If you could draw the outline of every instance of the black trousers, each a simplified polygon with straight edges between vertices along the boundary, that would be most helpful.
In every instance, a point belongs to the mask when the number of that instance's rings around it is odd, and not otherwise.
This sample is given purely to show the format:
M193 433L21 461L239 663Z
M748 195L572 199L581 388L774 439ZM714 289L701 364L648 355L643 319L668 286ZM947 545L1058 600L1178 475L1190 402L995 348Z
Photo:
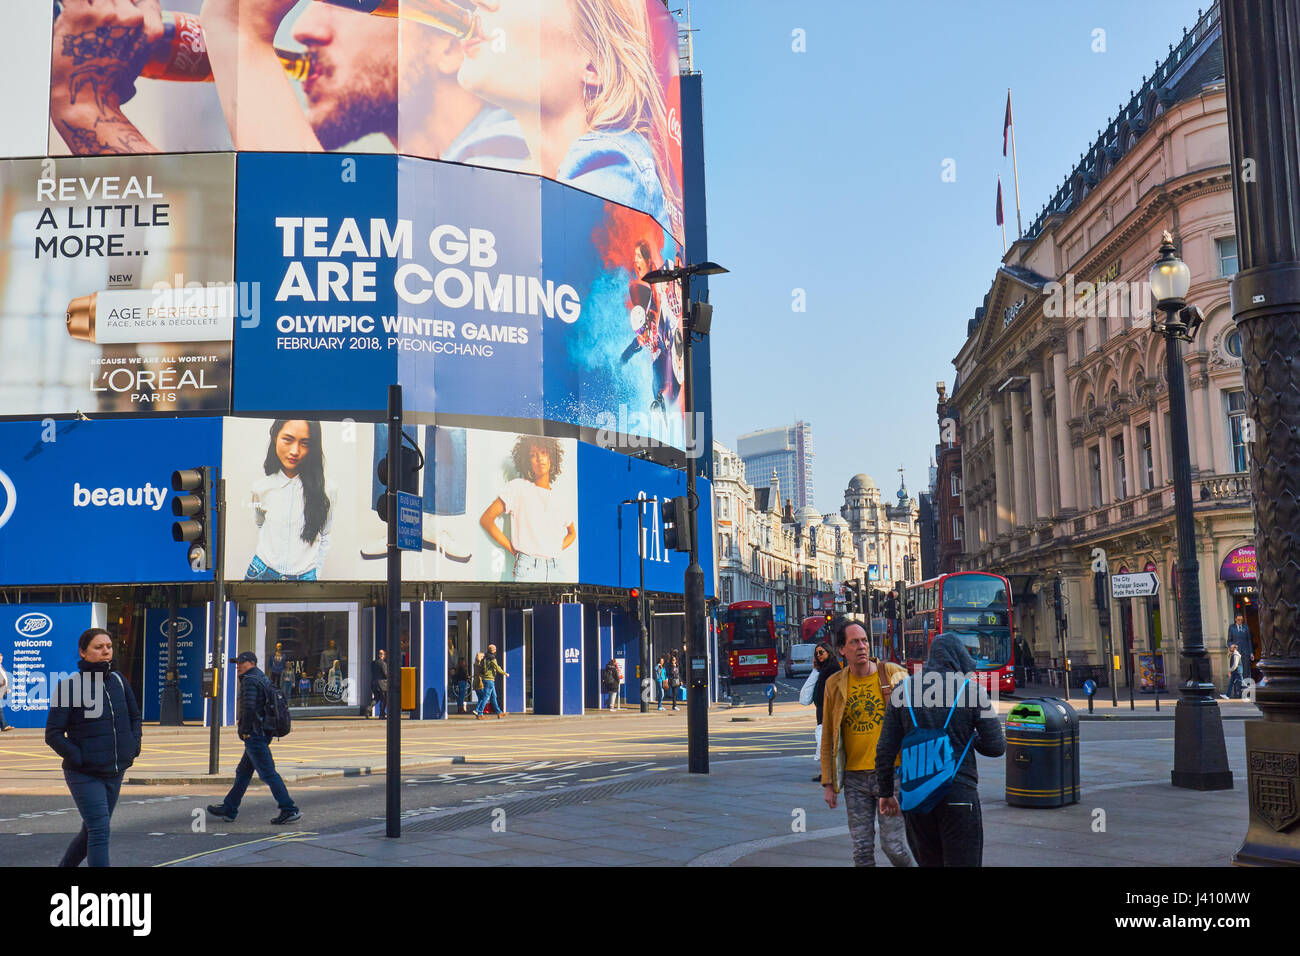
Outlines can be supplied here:
M929 813L904 813L909 846L919 867L982 867L983 836L981 811L977 790L965 787L952 787L942 803Z

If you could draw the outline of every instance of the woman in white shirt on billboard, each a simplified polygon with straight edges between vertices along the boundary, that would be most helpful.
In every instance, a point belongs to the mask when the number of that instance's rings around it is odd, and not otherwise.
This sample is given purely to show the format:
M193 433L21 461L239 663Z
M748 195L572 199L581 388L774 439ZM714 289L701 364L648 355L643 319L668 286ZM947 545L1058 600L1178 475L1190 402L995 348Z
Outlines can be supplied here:
M519 477L511 480L481 516L480 523L494 541L514 557L513 580L517 582L544 582L557 580L558 557L576 540L576 521L572 497L556 492L552 486L561 469L563 452L556 439L537 436L521 436L513 447L512 458ZM511 533L508 538L496 521L506 512L511 518Z
M338 491L325 478L320 422L300 420L276 420L270 430L270 440L263 466L266 477L252 484L252 501L259 530L257 548L246 574L245 580L317 580L327 553Z

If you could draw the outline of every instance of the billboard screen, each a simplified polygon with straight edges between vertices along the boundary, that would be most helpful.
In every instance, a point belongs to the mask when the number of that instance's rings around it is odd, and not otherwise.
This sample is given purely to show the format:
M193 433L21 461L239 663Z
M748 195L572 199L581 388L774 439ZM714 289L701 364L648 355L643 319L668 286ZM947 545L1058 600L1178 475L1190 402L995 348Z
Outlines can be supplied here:
M221 419L187 419L0 422L0 585L181 582L211 580L211 573L190 570L186 546L172 541L171 476L174 470L217 464L221 448Z
M88 0L54 0L55 18L28 16L17 23L27 49L28 75L49 75L49 151L51 155L200 151L388 152L539 174L651 215L680 240L683 236L680 97L677 24L659 0L559 0L481 4L463 0L304 0L240 5L237 0L184 0L93 3Z
M232 325L239 303L233 287L233 238L234 158L226 154L11 160L0 162L0 229L5 240L0 251L0 416L90 413L221 412L228 407Z
M421 500L424 551L402 553L405 580L524 583L584 583L628 587L637 581L636 508L624 507L621 528L618 502L641 496L663 500L685 493L683 473L572 439L442 426L406 425L405 435L424 455L425 464L414 492ZM352 422L226 418L224 425L224 468L227 492L226 575L230 581L381 581L386 577L386 528L374 507L383 490L375 471L387 452L387 426ZM646 586L655 590L680 591L688 555L664 549L657 500L645 506ZM711 528L709 485L700 482L701 528ZM701 541L701 561L711 582L712 548L707 531Z
M455 417L458 423L508 429L543 420L644 438L683 449L691 438L684 419L681 303L676 283L650 286L639 279L647 271L679 261L679 246L651 218L573 189L532 177L403 157L243 155L239 159L237 277L255 299L259 318L237 326L234 409L244 414L310 408L333 417L384 410L388 383L401 383L405 410Z

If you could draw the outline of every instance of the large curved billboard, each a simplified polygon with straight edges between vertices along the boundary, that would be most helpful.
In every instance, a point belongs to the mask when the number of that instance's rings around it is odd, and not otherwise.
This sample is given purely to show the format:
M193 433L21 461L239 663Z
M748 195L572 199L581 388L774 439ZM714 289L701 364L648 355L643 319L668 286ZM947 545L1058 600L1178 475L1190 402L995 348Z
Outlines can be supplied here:
M684 412L681 304L677 284L647 285L639 278L646 272L680 260L679 246L651 217L559 184L531 176L403 157L248 154L239 156L236 272L241 288L251 290L259 318L236 323L233 409L242 415L309 409L325 418L374 417L385 409L387 385L400 383L406 412L434 414L458 424L527 431L536 420L652 440L678 449L689 446Z
M174 0L22 0L53 12L17 19L14 46L26 85L42 74L49 76L48 152L52 155L214 151L389 152L538 174L652 215L678 239L683 239L680 97L676 22L658 0ZM23 148L9 155L31 154L32 130L10 130L5 136Z

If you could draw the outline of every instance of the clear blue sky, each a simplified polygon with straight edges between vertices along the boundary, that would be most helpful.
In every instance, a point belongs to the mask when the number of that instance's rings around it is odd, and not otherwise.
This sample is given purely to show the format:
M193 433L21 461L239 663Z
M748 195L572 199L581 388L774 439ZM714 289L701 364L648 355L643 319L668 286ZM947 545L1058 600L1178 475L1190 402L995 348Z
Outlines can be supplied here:
M952 359L965 341L965 328L991 283L1003 249L994 217L997 175L1001 173L1009 242L1016 233L1011 158L1002 159L1002 124L1008 86L1013 94L1023 223L1027 227L1111 117L1197 17L1207 0L1094 0L1080 3L947 1L894 3L829 0L799 4L769 0L692 0L696 69L703 73L710 257L732 271L711 281L715 437L733 448L738 433L805 419L814 426L816 507L825 513L839 508L848 478L865 470L888 492L896 490L900 464L913 494L925 489L936 432L935 382L953 380ZM941 181L942 163L949 157L956 162L956 182ZM806 312L791 310L795 288L806 293ZM791 50L796 28L805 31L806 53ZM1105 52L1093 52L1094 29L1104 29Z

